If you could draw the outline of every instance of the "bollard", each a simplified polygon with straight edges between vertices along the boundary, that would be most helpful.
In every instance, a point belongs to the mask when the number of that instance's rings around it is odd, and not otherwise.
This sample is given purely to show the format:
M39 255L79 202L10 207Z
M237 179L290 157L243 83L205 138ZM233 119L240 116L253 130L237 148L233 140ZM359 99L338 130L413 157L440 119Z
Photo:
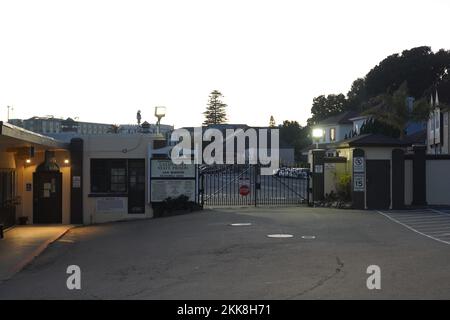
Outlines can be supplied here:
M3 224L0 224L0 239L3 239L4 235L3 228L4 228Z

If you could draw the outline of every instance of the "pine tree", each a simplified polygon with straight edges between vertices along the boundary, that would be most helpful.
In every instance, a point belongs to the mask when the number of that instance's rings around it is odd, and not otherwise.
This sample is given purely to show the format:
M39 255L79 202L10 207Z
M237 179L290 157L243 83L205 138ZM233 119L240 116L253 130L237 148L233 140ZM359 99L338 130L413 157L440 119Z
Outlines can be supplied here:
M202 125L221 124L227 122L226 109L227 105L220 99L223 98L222 93L217 90L215 90L210 93L206 111L204 113L205 119Z
M272 128L276 127L276 125L273 115L271 115L270 118L269 123L269 127Z

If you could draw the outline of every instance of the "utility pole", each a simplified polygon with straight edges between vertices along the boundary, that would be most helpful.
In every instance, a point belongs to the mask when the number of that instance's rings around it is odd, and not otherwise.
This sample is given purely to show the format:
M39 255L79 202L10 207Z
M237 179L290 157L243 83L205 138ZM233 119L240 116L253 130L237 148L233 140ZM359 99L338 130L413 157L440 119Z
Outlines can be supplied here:
M9 122L10 118L10 111L11 109L11 113L14 109L13 107L8 105L7 108L8 112L7 110L7 122Z

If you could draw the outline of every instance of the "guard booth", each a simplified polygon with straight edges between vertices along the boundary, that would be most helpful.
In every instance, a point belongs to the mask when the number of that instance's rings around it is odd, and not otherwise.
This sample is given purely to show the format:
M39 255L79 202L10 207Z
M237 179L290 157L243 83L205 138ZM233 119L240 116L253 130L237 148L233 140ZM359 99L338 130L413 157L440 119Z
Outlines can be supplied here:
M73 223L71 205L71 174L76 171L72 170L73 155L71 151L71 143L62 142L49 137L25 130L7 123L0 122L0 224L6 227L19 223L35 224L40 223Z
M326 149L319 149L310 151L310 159L312 170L312 202L324 201L331 192L337 192L337 180L344 175L348 176L349 190L351 197L352 207L356 209L399 209L404 207L405 201L405 153L408 143L401 140L378 134L365 134L333 144L328 145ZM333 150L331 157L329 150Z

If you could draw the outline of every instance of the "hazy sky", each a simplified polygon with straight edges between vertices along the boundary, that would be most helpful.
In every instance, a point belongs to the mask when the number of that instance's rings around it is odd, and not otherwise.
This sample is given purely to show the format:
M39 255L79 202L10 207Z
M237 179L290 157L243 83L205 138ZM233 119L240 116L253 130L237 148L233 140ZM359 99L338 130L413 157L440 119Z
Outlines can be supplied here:
M377 63L387 55L420 45L429 45L435 50L442 48L450 49L449 3L444 0L316 1L185 0L137 1L62 0L0 1L0 119L6 120L6 105L14 106L13 117L26 118L35 115L50 115L66 117L77 117L81 120L114 123L135 123L136 110L141 109L144 120L154 123L153 108L157 105L167 106L167 116L162 122L179 126L197 125L201 123L209 92L216 88L222 92L228 105L229 122L256 125L267 125L271 114L278 123L285 119L296 120L303 124L309 116L312 98L321 94L347 92L353 80L364 75Z

